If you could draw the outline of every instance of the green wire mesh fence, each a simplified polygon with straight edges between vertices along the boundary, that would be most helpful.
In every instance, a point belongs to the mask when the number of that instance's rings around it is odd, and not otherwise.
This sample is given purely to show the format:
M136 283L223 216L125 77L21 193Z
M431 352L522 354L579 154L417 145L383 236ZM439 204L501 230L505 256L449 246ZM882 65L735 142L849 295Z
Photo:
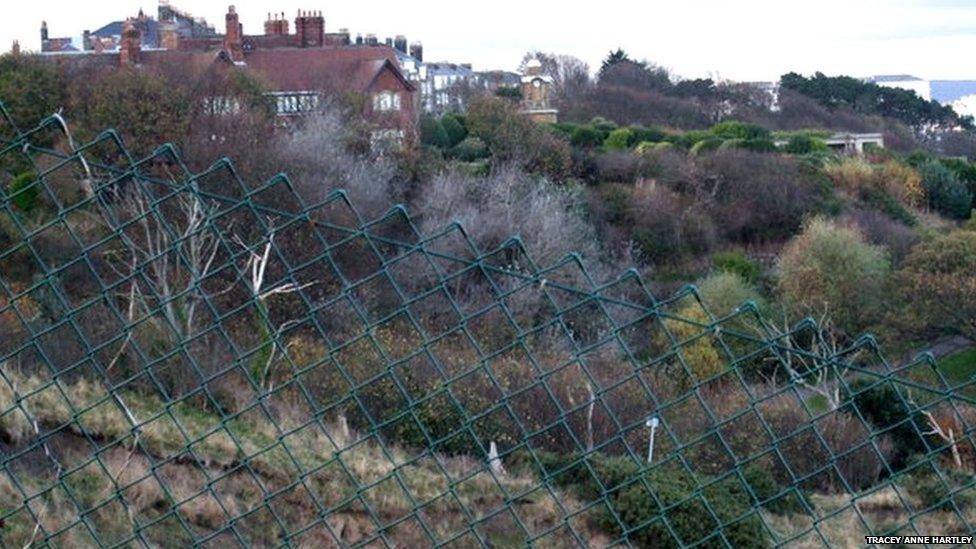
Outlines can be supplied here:
M633 270L609 282L593 280L577 255L548 266L536 265L518 237L484 251L457 224L423 235L406 209L396 206L378 219L363 219L342 191L307 204L284 175L251 187L227 160L191 174L171 145L140 159L131 156L113 130L75 147L59 115L20 129L4 108L0 136L0 462L0 546L11 546L558 546L713 547L862 544L866 535L971 535L975 513L972 383L947 380L927 355L905 365L886 362L871 337L840 343L817 320L786 327L767 320L753 302L729 311L710 311L693 286L660 300Z

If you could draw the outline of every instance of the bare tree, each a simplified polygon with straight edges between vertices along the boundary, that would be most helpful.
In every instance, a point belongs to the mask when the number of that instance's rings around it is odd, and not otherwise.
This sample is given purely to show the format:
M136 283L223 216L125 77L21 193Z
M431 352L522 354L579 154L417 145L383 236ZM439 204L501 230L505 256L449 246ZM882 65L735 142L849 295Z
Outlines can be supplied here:
M770 360L783 369L789 380L801 388L825 399L830 411L838 410L841 405L841 381L848 372L851 356L846 356L844 361L838 361L843 352L836 333L832 328L829 318L825 313L812 329L803 331L804 336L802 343L797 332L791 329L788 320L784 317L782 325L768 324L772 334L771 341L775 341L780 350Z
M519 69L523 72L528 62L534 59L539 61L542 65L542 73L553 77L554 99L556 103L571 101L586 91L591 84L590 67L585 61L570 55L533 51L525 54Z
M221 239L217 228L211 224L210 207L193 191L182 191L163 201L155 201L144 188L123 191L109 207L112 215L108 216L110 227L123 238L123 257L113 256L116 261L110 263L118 273L133 282L129 295L130 317L135 315L134 307L141 307L149 315L161 312L171 330L171 339L175 341L187 340L193 333L196 325L198 307L206 298L202 283L213 271ZM144 286L134 282L137 280L144 282Z
M315 284L315 282L300 284L293 282L282 282L268 287L267 278L267 270L272 258L271 253L275 246L274 242L276 234L274 221L268 218L269 233L263 247L249 247L239 237L235 236L237 243L249 254L245 266L248 275L245 279L250 295L258 309L257 323L259 331L263 333L265 341L263 343L269 346L264 362L262 370L259 376L261 386L270 390L270 381L276 352L280 349L279 339L282 332L295 323L289 320L276 327L272 322L267 302L272 297L276 295L292 294Z

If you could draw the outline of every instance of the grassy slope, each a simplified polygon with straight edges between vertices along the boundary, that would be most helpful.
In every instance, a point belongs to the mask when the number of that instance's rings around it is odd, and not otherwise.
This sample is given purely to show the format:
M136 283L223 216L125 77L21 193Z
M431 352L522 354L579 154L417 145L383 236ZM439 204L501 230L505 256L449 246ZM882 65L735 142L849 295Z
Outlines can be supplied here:
M0 517L7 517L0 546L22 546L50 535L53 545L94 546L94 535L104 544L122 543L138 534L149 545L178 547L206 537L219 544L278 545L287 541L298 546L323 547L379 541L377 535L398 546L426 546L454 538L459 546L478 546L474 534L498 547L524 545L528 538L550 532L536 541L541 546L605 545L609 538L593 529L581 514L569 520L573 533L561 521L581 505L564 494L536 488L540 480L528 475L506 475L496 479L482 470L483 464L464 457L412 456L408 450L384 445L372 438L345 437L335 429L317 424L299 429L307 420L279 412L274 423L259 409L222 422L218 414L184 403L167 407L157 398L132 391L122 393L123 400L143 425L135 448L127 420L101 386L82 380L70 384L48 385L38 379L0 367L0 450L13 453L36 444L37 438L29 417L21 411L5 379L13 383L27 412L44 428L68 427L46 441L65 469L58 481L40 448L12 460L6 471L0 469ZM890 485L856 497L812 495L816 522L807 514L780 516L762 512L771 538L806 546L859 546L869 528L878 532L910 521L906 507L916 507L915 525L920 533L943 532L959 518L943 510L922 511L907 493L900 494Z
M132 391L122 393L122 399L142 425L136 446L122 408L112 401L103 387L81 379L73 384L46 385L43 381L5 368L0 370L0 434L10 452L26 449L38 441L30 417L19 409L5 378L24 396L23 406L45 431L68 426L46 440L64 469L59 483L40 447L0 470L0 518L19 507L18 512L6 517L2 546L20 546L49 534L56 545L91 546L93 533L104 543L120 543L137 533L152 545L181 546L196 538L213 536L213 540L263 546L289 542L318 547L367 542L378 535L403 546L423 546L457 537L462 545L476 544L475 534L502 546L524 544L529 538L553 530L539 541L551 546L571 546L573 534L559 524L577 503L561 494L532 488L538 484L535 478L506 475L495 479L479 462L466 458L414 455L369 437L346 437L335 429L284 413L276 413L273 422L263 407L222 422L218 414L183 402L169 407L155 397ZM589 542L598 543L581 517L569 520L576 532ZM22 508L23 496L30 498L28 506ZM33 533L38 521L44 529Z

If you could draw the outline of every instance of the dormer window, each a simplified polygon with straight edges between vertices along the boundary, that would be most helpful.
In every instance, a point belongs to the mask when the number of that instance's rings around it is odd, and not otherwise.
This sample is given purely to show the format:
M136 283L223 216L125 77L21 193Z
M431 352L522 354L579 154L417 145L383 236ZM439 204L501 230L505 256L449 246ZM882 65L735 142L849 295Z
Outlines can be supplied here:
M385 91L374 94L373 99L373 110L382 112L397 111L401 110L401 102L400 95L397 93L389 91Z

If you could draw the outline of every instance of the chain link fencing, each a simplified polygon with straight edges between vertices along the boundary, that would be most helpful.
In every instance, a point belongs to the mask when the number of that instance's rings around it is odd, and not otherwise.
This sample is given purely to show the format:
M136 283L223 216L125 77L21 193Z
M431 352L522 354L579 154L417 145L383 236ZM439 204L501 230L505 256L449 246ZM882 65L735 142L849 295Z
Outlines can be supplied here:
M841 343L815 319L786 327L767 318L759 304L746 303L730 311L711 311L693 286L665 298L655 296L636 270L609 281L594 281L577 255L551 265L536 265L518 237L481 250L458 223L424 235L407 209L395 206L378 219L364 219L342 191L308 204L284 175L252 186L225 160L191 174L172 145L135 159L114 130L78 146L58 115L32 128L20 128L0 102L0 481L0 546L119 546L474 547L533 546L734 547L862 545L867 535L970 535L974 529L973 387L970 380L947 379L929 355L901 365L886 361L872 337Z

